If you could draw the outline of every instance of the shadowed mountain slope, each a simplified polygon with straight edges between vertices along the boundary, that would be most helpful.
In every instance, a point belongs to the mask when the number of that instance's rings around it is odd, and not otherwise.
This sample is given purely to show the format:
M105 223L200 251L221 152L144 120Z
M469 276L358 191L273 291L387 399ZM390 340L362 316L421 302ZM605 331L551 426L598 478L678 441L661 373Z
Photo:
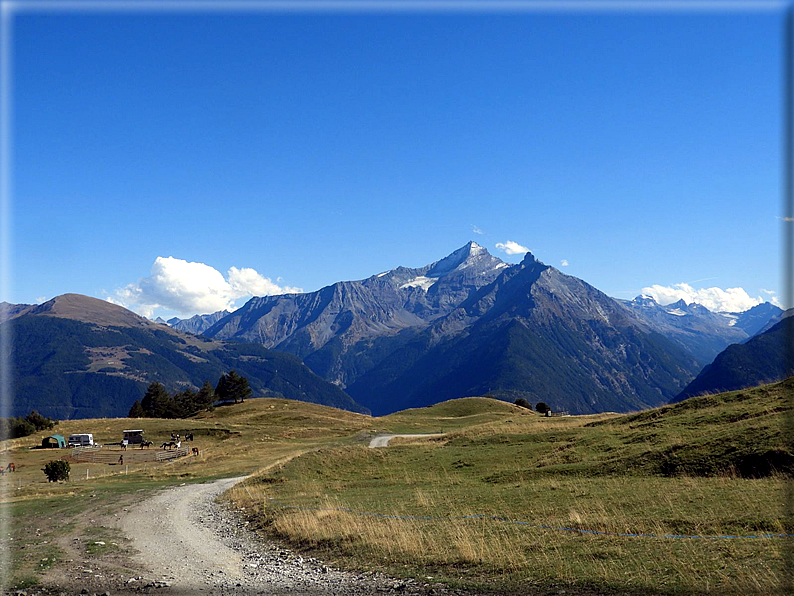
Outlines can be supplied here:
M794 348L791 344L794 333L794 318L786 317L768 330L755 336L745 343L731 345L718 355L713 362L705 367L672 401L676 402L696 395L736 390L781 380L794 375L794 364L791 359Z
M66 294L28 310L2 324L10 326L14 338L12 355L14 387L11 415L26 414L33 408L45 415L61 419L69 418L126 416L133 402L141 398L150 382L159 381L172 391L199 387L206 379L215 384L222 374L233 368L249 380L255 396L283 397L322 404L361 412L366 411L341 390L315 375L296 357L251 344L218 341L187 334L150 321L117 305L85 296Z
M311 369L327 380L345 387L373 367L403 341L435 320L447 314L479 288L492 282L507 265L474 242L470 242L445 258L421 268L399 267L362 280L338 282L314 292L254 298L233 313L223 318L203 333L207 336L221 339L232 338L260 344L301 357Z
M453 311L413 337L346 390L377 415L425 405L456 397L489 394L505 399L523 397L531 401L544 401L554 409L580 413L633 410L666 403L695 374L698 365L690 355L656 332L625 307L579 279L565 275L527 255L521 264L505 269L494 282L478 290Z

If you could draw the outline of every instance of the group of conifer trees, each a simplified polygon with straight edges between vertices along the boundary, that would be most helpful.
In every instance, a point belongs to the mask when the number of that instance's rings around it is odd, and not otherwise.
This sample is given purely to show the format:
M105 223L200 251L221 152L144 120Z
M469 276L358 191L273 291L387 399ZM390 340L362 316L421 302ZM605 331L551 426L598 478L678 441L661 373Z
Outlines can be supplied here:
M216 403L228 401L241 402L251 395L252 391L246 378L242 377L233 370L221 376L215 388L207 380L197 392L189 389L170 394L160 382L151 383L142 399L136 400L129 412L128 417L133 418L185 418L204 410L211 410Z
M39 431L52 429L56 422L49 418L44 416L34 410L24 417L0 418L0 440L12 439L27 436Z

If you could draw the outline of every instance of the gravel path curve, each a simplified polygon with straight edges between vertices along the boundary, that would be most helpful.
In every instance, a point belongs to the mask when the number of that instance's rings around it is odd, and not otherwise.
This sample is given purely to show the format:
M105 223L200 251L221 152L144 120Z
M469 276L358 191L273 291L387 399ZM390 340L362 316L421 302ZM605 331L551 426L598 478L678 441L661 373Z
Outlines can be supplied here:
M362 595L390 593L413 594L456 594L441 585L424 584L410 580L397 580L378 574L357 574L329 568L316 559L303 557L274 544L264 542L253 532L246 529L247 523L214 501L217 496L244 478L225 479L203 484L192 484L169 488L129 510L118 522L137 552L137 563L150 571L157 580L147 581L147 587L163 594L203 594L220 595L243 594Z
M369 448L387 447L390 440L397 437L404 438L436 437L443 436L441 433L426 433L422 434L383 434L373 437L370 441Z

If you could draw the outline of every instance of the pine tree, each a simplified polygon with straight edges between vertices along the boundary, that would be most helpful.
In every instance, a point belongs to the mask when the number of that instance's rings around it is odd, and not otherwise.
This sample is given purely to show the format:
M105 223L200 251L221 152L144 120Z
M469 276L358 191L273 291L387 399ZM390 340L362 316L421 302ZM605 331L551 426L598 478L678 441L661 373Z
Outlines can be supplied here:
M145 413L140 401L141 400L136 400L132 406L128 414L128 418L140 418L145 417Z
M196 404L199 410L208 410L212 408L216 398L214 389L209 381L206 380L196 395Z
M250 397L252 391L246 378L239 375L233 370L228 373L221 376L215 390L216 397L221 400L234 400L235 404L239 399L242 403L246 397Z
M168 403L171 399L169 394L161 383L157 382L153 382L149 386L141 402L145 417L166 417L162 415L169 410Z

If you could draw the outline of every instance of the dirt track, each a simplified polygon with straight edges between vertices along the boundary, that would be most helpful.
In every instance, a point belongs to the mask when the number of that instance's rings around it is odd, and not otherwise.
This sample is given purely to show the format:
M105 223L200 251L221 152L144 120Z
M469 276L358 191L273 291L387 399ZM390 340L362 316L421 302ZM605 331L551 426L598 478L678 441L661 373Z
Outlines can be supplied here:
M378 435L372 438L369 444L370 449L371 448L387 447L391 439L396 438L405 438L438 437L443 435L439 433L429 434L425 433L423 434L386 434Z
M243 521L214 502L217 496L242 478L231 478L204 484L191 484L167 489L133 508L118 521L137 553L134 560L138 567L148 570L147 591L155 590L163 594L252 594L361 595L390 593L413 594L451 594L441 587L393 579L377 574L357 574L330 569L315 559L302 557L275 545L260 541L253 532L247 530Z

